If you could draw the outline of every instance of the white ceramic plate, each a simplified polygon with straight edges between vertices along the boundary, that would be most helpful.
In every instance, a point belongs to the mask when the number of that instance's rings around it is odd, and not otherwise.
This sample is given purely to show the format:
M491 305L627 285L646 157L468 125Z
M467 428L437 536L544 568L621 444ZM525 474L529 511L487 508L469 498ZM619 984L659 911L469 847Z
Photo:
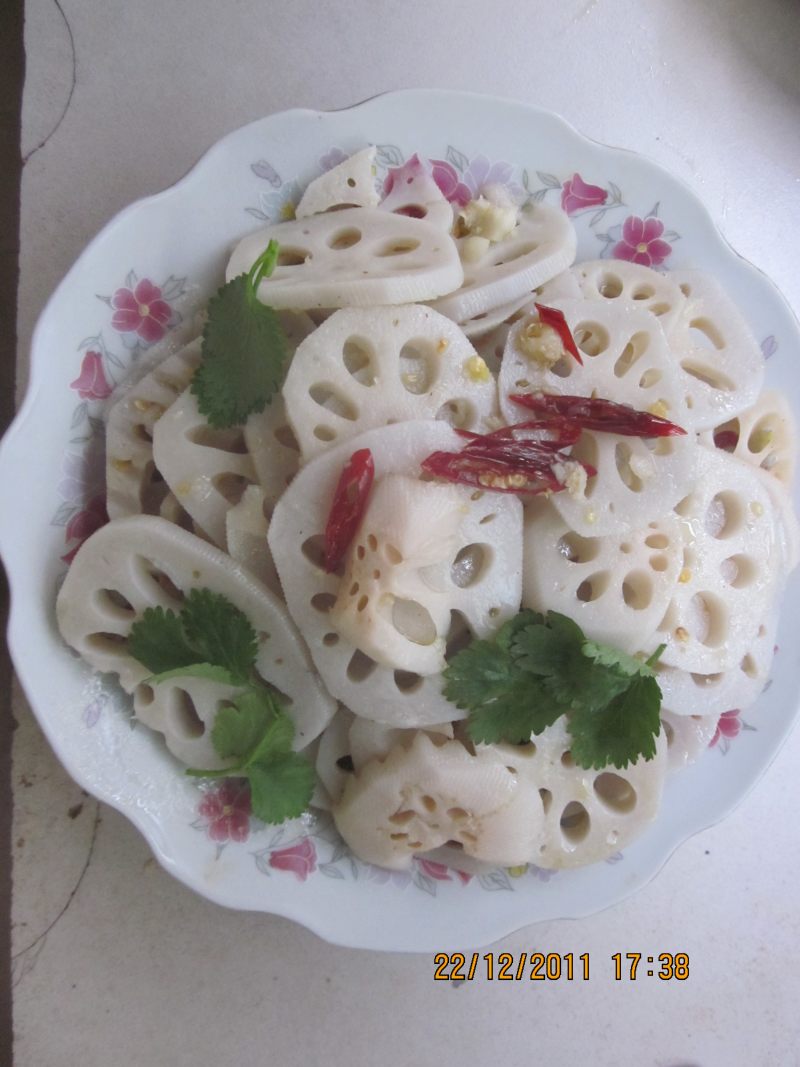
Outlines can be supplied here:
M12 588L10 643L14 662L38 720L64 766L84 788L127 815L144 834L162 865L194 890L225 906L278 913L295 919L333 942L359 947L422 951L482 945L537 920L587 915L621 900L652 877L678 844L728 813L773 759L795 716L800 668L796 656L777 653L771 685L743 721L729 713L713 751L669 783L660 817L643 838L610 861L583 870L554 873L531 867L467 879L434 864L417 862L410 874L389 873L352 859L327 820L299 821L278 829L251 822L235 796L200 792L146 728L132 728L129 700L93 674L62 644L54 623L54 599L65 561L96 525L102 482L102 413L110 388L160 338L168 342L222 280L226 254L235 240L264 221L280 219L308 181L340 158L370 143L376 144L381 175L416 151L440 162L438 178L455 196L460 183L473 193L488 180L514 184L569 211L579 235L578 259L635 253L625 235L645 244L657 267L701 267L717 276L740 305L768 357L767 383L784 391L800 412L800 334L790 310L768 280L731 250L694 194L666 172L637 155L589 142L556 116L518 104L452 92L409 91L382 96L340 113L292 111L258 121L221 140L177 186L124 210L89 246L51 298L34 334L31 382L26 400L0 451L0 483L3 489L0 541ZM778 646L800 627L797 577L787 592Z

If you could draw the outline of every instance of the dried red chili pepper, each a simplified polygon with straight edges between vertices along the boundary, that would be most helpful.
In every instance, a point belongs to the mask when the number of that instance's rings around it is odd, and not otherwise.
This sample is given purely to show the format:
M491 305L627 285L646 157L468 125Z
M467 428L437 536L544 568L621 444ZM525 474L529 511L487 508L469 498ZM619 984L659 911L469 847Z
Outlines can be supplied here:
M564 419L585 429L646 438L686 435L686 430L666 419L606 399L564 395L542 394L517 394L510 397L515 403L532 411L542 418Z
M535 305L541 324L552 327L557 333L565 349L574 357L578 364L583 365L582 358L564 315L560 310L537 303Z
M332 573L339 567L354 537L365 511L374 478L374 462L370 449L362 449L353 453L342 471L335 491L324 534L324 562L326 572Z

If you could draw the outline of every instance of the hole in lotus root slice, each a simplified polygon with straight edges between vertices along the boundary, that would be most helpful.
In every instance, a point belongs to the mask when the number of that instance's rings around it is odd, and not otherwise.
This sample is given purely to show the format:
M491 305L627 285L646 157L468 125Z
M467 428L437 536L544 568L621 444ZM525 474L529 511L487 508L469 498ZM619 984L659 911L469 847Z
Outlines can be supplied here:
M665 572L669 567L669 560L666 556L659 554L650 556L648 562L652 570L661 573Z
M614 373L617 378L623 378L645 353L649 346L650 339L647 333L640 331L631 336L614 365ZM661 376L659 371L655 381L659 380Z
M422 687L423 682L423 678L419 675L413 672L401 670L395 670L393 675L395 684L398 690L405 695L412 695Z
M564 355L556 363L551 366L550 372L556 376L562 378L568 378L573 372L576 366L574 358L570 355Z
M490 565L492 554L491 548L487 545L474 543L462 547L455 557L451 565L450 572L451 581L459 588L468 588L476 584L482 577Z
M114 658L118 657L119 653L127 648L128 642L127 636L110 632L96 632L89 635L86 639L87 646L98 653L104 653L113 656Z
M437 640L436 626L428 610L417 601L403 598L396 598L392 606L392 623L397 631L405 638L413 643L425 646L430 646Z
M702 347L712 350L721 351L725 346L725 341L717 328L712 321L704 317L691 319L689 326L689 333L692 343L697 347Z
M247 454L248 450L244 438L243 430L239 427L227 428L217 428L204 423L200 423L189 428L185 436L190 442L204 447L208 447L234 454Z
M446 422L455 428L462 428L474 423L476 419L476 413L473 404L465 398L456 398L448 401L439 408L435 417L438 420Z
M344 365L349 374L360 384L369 387L375 385L376 377L374 359L374 350L372 344L364 338L356 336L350 336L343 345L342 356Z
M728 609L722 600L714 594L707 592L695 594L690 603L689 608L688 626L690 633L696 640L710 648L720 648L728 637L729 629Z
M420 247L420 240L413 238L402 238L392 240L381 245L375 250L374 254L379 257L385 258L404 255L414 251Z
M161 474L156 467L152 459L145 466L141 481L140 498L142 513L147 514L158 514L164 500L169 493L169 488Z
M637 802L637 795L635 790L627 780L612 772L603 772L594 779L593 788L598 798L607 808L616 813L625 814L632 812Z
M603 353L608 348L610 341L607 329L600 323L588 321L582 321L573 329L573 336L577 346L584 354L590 357L595 357Z
M320 424L315 426L313 431L314 437L324 442L331 442L335 440L338 432L329 426Z
M457 610L451 610L449 628L447 633L444 657L448 663L461 651L472 643L473 635L463 613Z
M301 550L306 559L316 567L324 570L325 552L325 539L323 534L315 534L305 540L301 546Z
M336 596L331 593L323 593L316 593L311 599L311 605L318 611L322 613L328 613L336 602Z
M544 788L540 788L539 793L542 803L544 813L547 814L550 809L552 802L552 792L548 789Z
M694 359L684 359L680 364L685 373L716 390L727 392L733 392L737 389L735 383L717 367L706 364Z
M651 284L640 284L635 286L631 293L631 299L635 301L641 301L651 299L655 294L655 290Z
M288 424L283 424L273 429L273 435L280 445L299 453L300 447L293 431Z
M147 560L143 557L139 557L147 575L169 598L177 603L182 603L185 598L185 594L181 589L163 570L156 568Z
M631 466L632 448L626 441L618 441L615 447L615 463L620 478L624 485L633 492L638 493L642 491L644 484L642 480L633 470Z
M758 667L754 659L750 653L747 653L743 658L740 665L740 669L750 678L756 678L758 674Z
M245 491L253 482L245 476L231 472L224 472L215 476L212 480L212 485L232 507L240 503Z
M642 571L635 571L629 573L625 578L622 585L622 593L625 604L634 610L639 611L647 609L652 601L653 593L653 584L650 575Z
M148 707L153 704L155 697L155 691L152 686L142 682L134 689L134 702L136 707Z
M338 391L336 387L327 383L318 382L312 385L308 391L310 397L319 406L346 420L355 421L358 417L358 410L354 403Z
M292 267L301 265L311 258L311 253L307 250L295 247L289 247L281 245L280 248L276 266L279 267Z
M205 732L205 725L199 715L191 695L182 688L176 687L171 690L168 714L168 720L172 731L182 739L188 740L202 737Z
M578 844L587 838L591 824L589 813L581 803L573 800L568 803L561 814L560 825L563 836L571 844Z
M753 584L758 577L759 572L756 564L752 557L742 554L737 554L722 561L720 565L720 571L723 578L728 584L737 589L743 589Z
M328 237L327 242L328 246L335 250L341 250L353 247L362 239L362 232L356 227L346 227L336 231Z
M609 271L602 273L597 282L597 287L599 294L607 299L616 299L622 294L623 288L622 282L618 275Z
M400 351L398 367L401 382L407 391L415 395L421 395L430 391L434 384L437 374L437 365L431 344L426 339L416 338L405 343Z
M657 368L649 368L642 376L639 381L639 388L645 390L650 389L661 381L663 376L661 370Z
M135 613L135 609L119 590L107 588L95 591L95 601L97 608L111 619L122 622L128 620Z
M728 539L738 534L743 528L745 521L745 506L740 496L732 491L724 491L715 495L709 505L705 518L706 531L714 538L722 540Z
M340 642L340 635L335 632L329 632L324 635L323 640L323 644L327 647L334 647Z
M347 676L350 681L356 683L365 681L373 672L376 668L377 664L375 660L363 653L360 649L356 649L351 657L346 670Z
M596 538L586 538L573 531L569 531L560 538L557 544L558 552L571 563L587 563L597 558L601 547L601 541Z
M597 573L582 581L578 587L576 593L577 598L582 602L586 603L595 601L606 593L610 584L610 573L606 571L602 571Z

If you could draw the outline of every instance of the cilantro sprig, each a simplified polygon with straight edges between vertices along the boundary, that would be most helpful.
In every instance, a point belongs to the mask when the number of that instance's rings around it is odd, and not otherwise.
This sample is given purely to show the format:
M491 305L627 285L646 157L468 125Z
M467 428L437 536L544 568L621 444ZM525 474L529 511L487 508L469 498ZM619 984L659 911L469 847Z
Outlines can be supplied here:
M271 240L263 254L256 260L248 273L239 275L221 287L208 304L208 317L203 333L201 351L202 361L192 380L191 390L197 396L199 409L211 426L223 428L242 424L252 412L262 411L281 386L287 355L287 345L276 311L259 300L257 294L259 283L271 275L277 262L279 251L278 242Z
M176 677L204 677L238 687L241 691L218 711L210 734L213 747L220 759L234 761L222 769L190 769L185 773L198 778L246 778L250 784L252 813L266 823L278 823L302 813L309 804L314 785L314 771L307 761L292 750L294 727L277 697L265 686L256 673L257 636L248 618L223 596L204 588L190 591L179 613L159 607L147 609L133 625L129 637L129 650L132 656L154 673L147 681L152 685Z
M655 755L662 695L652 669L664 646L644 662L617 649L588 640L577 622L551 610L546 617L527 609L508 621L492 639L475 641L455 657L444 672L446 697L459 708L469 711L468 730L473 741L486 743L527 741L565 715L572 738L571 751L576 764L586 768L600 768L611 764L621 769L642 757L649 760Z

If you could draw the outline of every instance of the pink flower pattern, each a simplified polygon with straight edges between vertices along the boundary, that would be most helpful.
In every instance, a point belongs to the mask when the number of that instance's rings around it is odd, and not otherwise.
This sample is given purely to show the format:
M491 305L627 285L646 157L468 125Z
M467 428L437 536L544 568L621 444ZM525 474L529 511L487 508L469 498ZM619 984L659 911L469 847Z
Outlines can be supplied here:
M588 208L597 207L605 204L608 198L608 191L599 186L589 184L582 179L577 172L563 183L561 195L561 208L570 216Z
M251 804L249 785L240 779L225 779L214 789L204 794L197 808L198 814L207 821L206 831L212 840L221 844L228 841L243 842L248 839L250 822Z
M671 253L672 246L660 236L664 233L664 224L660 219L650 216L644 219L637 216L630 216L623 222L622 239L615 246L612 253L615 258L629 261L649 267L655 267L663 263Z
M738 736L742 728L742 724L740 719L741 709L733 709L723 713L720 717L714 735L709 743L709 747L713 747L719 742L721 738L732 739Z
M422 858L417 861L421 872L431 878L438 881L451 881L451 875L454 875L464 885L468 884L472 877L472 875L466 873L429 859Z
M99 401L107 399L113 389L113 385L107 380L104 369L102 356L100 352L89 349L84 355L79 376L70 383L70 388L75 389L83 400L90 400Z
M76 512L70 519L66 526L65 533L65 543L75 540L79 542L60 558L69 565L85 541L97 530L106 524L109 520L103 495L99 495L92 498L85 508Z
M117 289L110 300L113 309L112 326L121 333L135 333L149 344L162 339L172 316L172 308L162 297L162 290L146 278L137 282L135 289L123 288Z
M290 872L296 876L299 881L304 882L310 874L316 870L316 850L313 842L310 837L305 837L293 845L285 848L271 851L269 859L269 865L276 869Z

